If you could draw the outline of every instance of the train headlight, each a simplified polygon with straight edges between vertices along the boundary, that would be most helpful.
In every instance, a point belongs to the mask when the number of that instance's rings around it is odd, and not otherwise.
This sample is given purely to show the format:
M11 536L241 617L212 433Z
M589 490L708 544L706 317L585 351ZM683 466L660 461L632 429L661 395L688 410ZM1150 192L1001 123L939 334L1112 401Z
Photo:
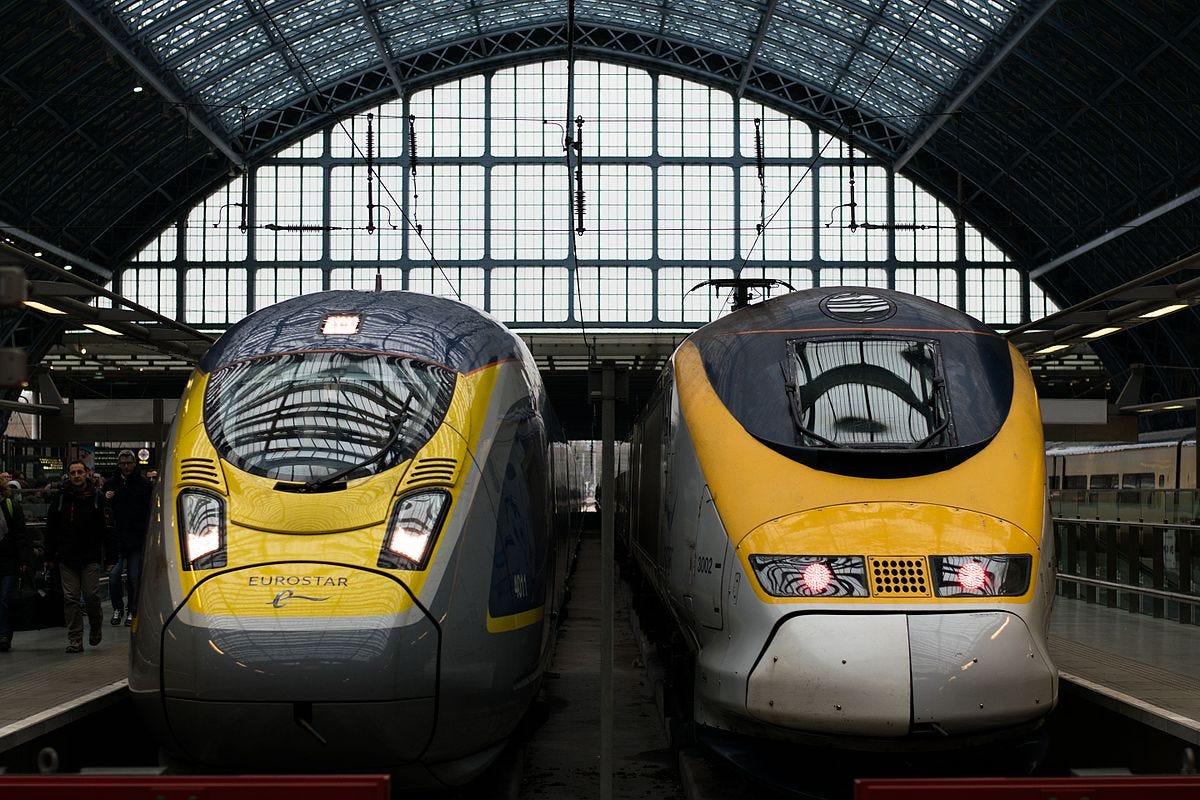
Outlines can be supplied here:
M422 569L442 524L449 504L449 495L443 491L426 491L403 496L395 504L377 564L380 567L392 569Z
M935 594L940 597L969 597L1022 596L1028 590L1032 568L1032 557L1028 555L988 555L984 556L931 556L930 561L935 577L933 582Z
M868 596L865 559L857 556L823 556L757 555L748 558L760 583L768 594L778 597L863 597Z
M225 506L223 499L206 492L188 490L179 494L177 520L181 546L185 564L184 568L192 570L223 567L227 564Z

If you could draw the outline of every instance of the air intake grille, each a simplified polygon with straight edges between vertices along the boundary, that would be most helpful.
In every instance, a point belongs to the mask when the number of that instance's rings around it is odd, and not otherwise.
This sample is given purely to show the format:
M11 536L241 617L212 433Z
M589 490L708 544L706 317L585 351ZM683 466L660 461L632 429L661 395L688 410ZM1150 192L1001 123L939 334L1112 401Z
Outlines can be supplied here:
M404 482L406 488L429 485L449 485L454 483L458 467L458 460L451 458L424 458L417 461L411 468Z
M899 556L895 557L868 557L868 579L871 581L872 596L930 596L930 587L925 559L919 556L913 557Z
M181 463L180 470L181 481L217 487L221 485L220 476L215 461L204 458L184 458Z

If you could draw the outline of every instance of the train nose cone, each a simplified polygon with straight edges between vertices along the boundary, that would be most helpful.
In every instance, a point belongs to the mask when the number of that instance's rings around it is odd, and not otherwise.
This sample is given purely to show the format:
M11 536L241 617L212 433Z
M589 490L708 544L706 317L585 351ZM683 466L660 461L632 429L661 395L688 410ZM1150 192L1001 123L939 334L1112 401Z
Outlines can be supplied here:
M231 764L244 757L246 740L262 743L251 768L338 768L395 763L418 758L433 731L440 631L401 583L380 573L301 562L232 570L201 582L165 626L162 639L163 697L171 731L189 758L205 763Z

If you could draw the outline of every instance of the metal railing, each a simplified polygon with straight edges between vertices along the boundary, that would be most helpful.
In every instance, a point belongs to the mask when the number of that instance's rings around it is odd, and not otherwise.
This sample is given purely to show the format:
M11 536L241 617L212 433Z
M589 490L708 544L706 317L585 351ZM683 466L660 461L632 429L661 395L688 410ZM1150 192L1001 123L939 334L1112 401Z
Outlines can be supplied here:
M1058 595L1190 624L1200 624L1200 613L1194 609L1200 602L1200 525L1121 521L1114 519L1070 519L1056 516L1053 521L1058 567Z

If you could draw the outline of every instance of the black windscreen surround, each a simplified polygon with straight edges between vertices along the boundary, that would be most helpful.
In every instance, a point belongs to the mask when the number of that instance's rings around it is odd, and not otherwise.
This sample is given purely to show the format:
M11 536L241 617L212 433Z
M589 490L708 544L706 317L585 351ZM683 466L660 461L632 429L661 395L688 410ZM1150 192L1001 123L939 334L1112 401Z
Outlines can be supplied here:
M410 458L437 432L452 399L456 375L445 368L412 358L376 354L311 351L246 359L217 370L210 378L204 397L205 428L223 460L247 472L281 481L294 482L318 480L355 465L362 465L347 477L360 477L384 471ZM369 464L363 463L385 450L379 459Z
M729 315L692 334L708 378L721 401L748 433L780 453L820 469L863 477L902 477L947 469L976 453L994 437L1009 414L1014 381L1008 343L980 322L955 310L915 296L878 289L821 288L788 294Z

